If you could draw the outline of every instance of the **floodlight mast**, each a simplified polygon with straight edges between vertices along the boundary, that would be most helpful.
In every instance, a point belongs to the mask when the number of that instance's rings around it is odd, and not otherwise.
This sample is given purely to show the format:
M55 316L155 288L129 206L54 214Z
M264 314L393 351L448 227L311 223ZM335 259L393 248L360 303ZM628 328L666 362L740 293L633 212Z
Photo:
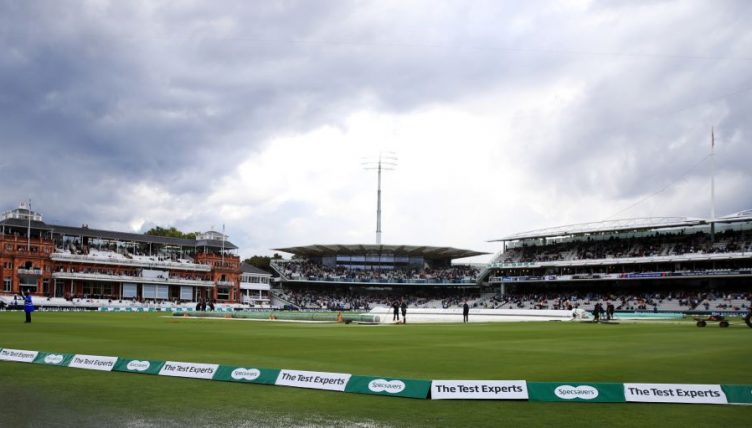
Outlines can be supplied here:
M377 210L376 239L376 244L380 246L382 233L381 224L381 183L382 171L393 171L397 166L397 157L391 152L380 152L378 158L375 160L364 160L363 165L366 170L377 170Z
M711 196L711 242L715 241L715 178L715 155L714 148L715 144L714 131L714 126L711 129L711 151L710 155L711 159L711 190L710 188Z

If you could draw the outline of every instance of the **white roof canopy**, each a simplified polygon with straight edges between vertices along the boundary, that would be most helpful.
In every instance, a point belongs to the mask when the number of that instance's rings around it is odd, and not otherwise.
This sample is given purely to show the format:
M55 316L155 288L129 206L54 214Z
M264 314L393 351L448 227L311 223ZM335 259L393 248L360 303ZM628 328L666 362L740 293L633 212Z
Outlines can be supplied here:
M490 242L509 241L584 234L637 230L641 230L658 228L681 227L685 227L698 225L706 223L706 220L697 218L679 217L651 217L647 218L620 219L561 226L546 228L514 234Z

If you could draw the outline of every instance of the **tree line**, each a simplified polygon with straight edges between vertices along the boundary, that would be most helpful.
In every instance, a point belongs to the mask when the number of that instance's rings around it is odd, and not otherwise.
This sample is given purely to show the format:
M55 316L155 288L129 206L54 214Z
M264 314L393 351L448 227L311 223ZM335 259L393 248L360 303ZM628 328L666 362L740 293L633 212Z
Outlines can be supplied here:
M200 232L190 232L186 233L174 227L167 228L159 226L155 226L144 234L148 235L189 239L195 239ZM272 256L265 256L255 255L242 261L251 265L271 273L270 261L278 259L283 259L281 255L276 253Z

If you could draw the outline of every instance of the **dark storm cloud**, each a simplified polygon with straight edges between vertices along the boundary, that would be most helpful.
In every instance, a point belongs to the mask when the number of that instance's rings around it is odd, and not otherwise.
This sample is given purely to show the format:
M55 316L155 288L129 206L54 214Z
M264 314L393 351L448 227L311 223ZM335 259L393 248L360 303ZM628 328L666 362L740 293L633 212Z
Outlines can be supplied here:
M57 193L69 194L74 201L81 192L94 192L93 196L108 199L118 191L110 187L114 181L122 187L139 178L171 177L171 173L192 162L193 149L207 133L206 124L191 117L176 120L165 116L171 108L190 109L195 106L177 106L181 99L160 97L165 89L157 87L147 74L146 65L138 62L132 45L115 38L102 28L106 23L78 16L69 3L57 2L44 4L21 2L6 5L4 14L2 48L7 54L0 70L0 81L3 88L0 128L5 154L14 160L11 167L2 172L6 181L46 199Z
M95 211L92 200L103 206L122 203L121 194L140 181L159 183L169 193L202 195L211 192L214 179L226 173L247 152L259 149L265 136L303 131L324 123L337 124L358 106L400 112L433 102L465 96L505 74L526 72L486 46L466 46L451 39L468 27L450 31L435 40L414 40L413 16L400 16L400 12L370 12L353 4L337 2L266 3L224 2L206 4L111 2L4 2L0 3L0 49L6 53L0 61L0 135L4 157L13 161L0 170L0 178L8 185L2 197L5 205L30 195L48 203L47 209L68 220L81 214L74 201L86 200L87 210ZM451 14L432 17L428 10L423 21L427 28L442 29ZM494 23L483 16L478 31L486 31Z
M722 138L730 137L726 170L750 178L742 159L750 153L748 115L752 92L706 101L748 86L750 34L743 16L751 15L748 1L706 5L699 1L686 8L679 2L599 2L574 13L560 7L496 2L418 3L406 8L403 3L301 2L210 2L0 1L0 139L2 145L0 179L5 184L0 199L6 207L31 194L62 222L127 221L140 207L129 206L131 188L140 182L154 185L162 192L180 195L200 203L248 153L262 150L270 137L299 133L326 125L340 126L349 114L364 109L400 114L432 105L459 103L492 92L545 87L557 80L582 82L583 92L554 125L535 115L527 125L539 142L530 146L520 163L529 165L530 179L572 194L601 192L604 199L638 196L675 177L698 159L695 139L704 140L713 119ZM615 171L609 164L616 156L634 160ZM714 116L706 111L715 108L727 112ZM592 22L589 14L603 14Z
M96 13L69 2L5 2L2 7L0 50L6 53L0 67L0 136L3 142L3 158L10 161L0 171L4 183L8 183L2 199L18 199L31 194L56 206L54 211L66 218L82 214L70 206L84 199L89 203L118 204L118 192L141 180L159 182L170 191L204 193L211 178L225 172L238 154L258 143L253 137L276 124L258 121L245 133L247 145L227 140L225 136L247 120L252 122L272 104L273 93L260 88L246 90L242 100L232 98L234 88L193 86L190 77L195 73L205 80L221 81L232 72L226 68L212 69L212 64L197 57L187 62L180 55L185 43L196 45L189 36L172 41L170 33L180 29L180 22L174 22L161 40L147 33L150 20L137 16L144 11L130 10L124 2L116 2L105 10Z

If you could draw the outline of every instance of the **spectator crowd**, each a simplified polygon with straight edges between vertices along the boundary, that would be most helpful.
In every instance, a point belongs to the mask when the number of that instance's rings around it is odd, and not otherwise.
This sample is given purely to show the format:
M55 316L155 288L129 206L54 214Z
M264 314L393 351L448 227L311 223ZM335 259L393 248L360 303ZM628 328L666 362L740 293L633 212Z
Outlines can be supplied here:
M752 235L748 232L733 231L729 230L716 235L713 242L709 234L700 232L692 234L657 234L653 236L624 238L614 237L604 240L590 239L548 243L544 245L523 245L511 248L500 257L499 261L506 263L525 262L540 262L549 261L647 257L680 255L702 253L702 254L748 252L752 251Z
M411 267L392 269L355 269L339 266L325 266L302 260L293 260L283 264L283 274L289 280L331 281L354 282L396 282L467 283L474 283L480 271L478 267L465 265L446 268L425 268L419 269Z
M499 309L544 309L569 310L580 308L591 312L598 303L605 307L612 303L616 311L671 311L675 312L698 311L744 311L749 309L752 301L752 293L739 291L735 292L711 292L691 290L675 290L664 292L627 292L621 291L605 293L583 292L551 293L519 293L500 295L492 293L481 295L468 291L446 290L424 290L401 293L396 291L388 292L373 292L315 287L300 287L296 288L285 288L276 295L295 309L360 310L369 310L377 306L390 306L396 301L405 301L409 307L424 308L461 308L465 300L474 308Z

